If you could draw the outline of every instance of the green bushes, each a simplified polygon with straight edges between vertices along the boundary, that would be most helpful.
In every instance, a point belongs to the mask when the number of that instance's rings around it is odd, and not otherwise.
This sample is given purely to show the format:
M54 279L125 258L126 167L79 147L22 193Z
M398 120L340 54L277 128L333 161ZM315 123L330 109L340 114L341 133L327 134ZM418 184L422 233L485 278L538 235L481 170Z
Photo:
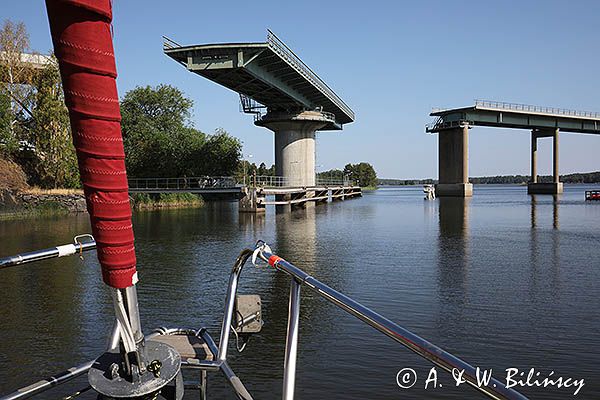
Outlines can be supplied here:
M134 209L141 210L168 208L189 208L200 207L205 204L200 196L190 193L164 193L156 194L138 193L133 196Z

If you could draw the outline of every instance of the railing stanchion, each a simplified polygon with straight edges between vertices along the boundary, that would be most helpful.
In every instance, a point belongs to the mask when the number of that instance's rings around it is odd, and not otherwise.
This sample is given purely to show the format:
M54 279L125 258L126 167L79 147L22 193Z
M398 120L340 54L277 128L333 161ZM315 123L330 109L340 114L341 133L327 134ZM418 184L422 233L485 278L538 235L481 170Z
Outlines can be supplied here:
M296 362L297 358L298 338L300 307L300 296L301 284L293 277L291 278L290 289L288 319L284 366L283 389L283 400L293 400L295 388Z

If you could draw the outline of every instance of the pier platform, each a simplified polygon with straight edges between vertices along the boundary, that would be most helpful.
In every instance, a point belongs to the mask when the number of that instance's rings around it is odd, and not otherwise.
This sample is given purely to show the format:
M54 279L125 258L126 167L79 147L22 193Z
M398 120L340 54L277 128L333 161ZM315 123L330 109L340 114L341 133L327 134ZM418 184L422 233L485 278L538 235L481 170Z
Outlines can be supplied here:
M342 185L338 186L316 186L312 187L280 188L248 187L244 188L245 194L240 201L239 212L261 213L266 212L266 205L273 205L277 206L281 209L296 207L303 207L320 203L345 200L362 196L362 190L360 186L347 185L349 186Z

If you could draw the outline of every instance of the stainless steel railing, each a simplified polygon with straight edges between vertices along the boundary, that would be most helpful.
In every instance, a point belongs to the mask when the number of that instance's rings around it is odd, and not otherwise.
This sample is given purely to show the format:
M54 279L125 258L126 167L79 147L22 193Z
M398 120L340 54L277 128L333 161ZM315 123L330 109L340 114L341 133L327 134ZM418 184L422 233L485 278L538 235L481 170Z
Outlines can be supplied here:
M295 391L295 378L297 354L301 288L304 287L330 302L434 364L449 372L464 371L462 375L466 382L490 398L497 399L523 400L527 398L515 390L506 388L502 383L492 377L486 385L479 386L476 369L471 365L400 326L388 319L316 279L299 268L273 253L269 246L259 240L255 249L244 249L237 258L230 275L218 348L204 328L193 332L204 340L215 360L189 360L182 363L184 367L208 371L221 370L240 400L249 400L253 398L227 363L227 352L239 280L244 266L251 257L254 263L259 259L267 263L277 271L287 274L290 278L289 310L285 351L282 399L293 400ZM87 372L95 361L90 361L1 397L0 400L18 400L27 398L69 381ZM75 243L1 259L0 261L10 260L10 265L17 265L38 260L75 254L79 246L79 251L90 250L96 247L92 237L85 241L77 239L87 235L82 235L75 238ZM116 323L109 339L108 350L116 349L119 342L119 331ZM182 329L158 329L154 334L148 335L145 339L151 339L157 335L176 334Z
M82 234L74 237L73 243L69 244L61 245L55 247L23 253L12 256L0 258L0 269L2 269L16 266L42 260L73 255L79 253L80 255L84 252L96 249L96 243L92 235L88 234Z
M283 400L292 400L294 396L296 361L298 345L298 333L300 306L300 297L301 287L304 287L330 302L434 364L451 373L455 370L464 371L463 377L467 383L490 398L495 399L501 399L522 400L527 398L515 390L508 388L495 378L491 378L487 385L482 386L478 384L476 368L462 360L368 308L358 302L328 286L282 258L272 253L271 249L263 242L259 242L254 250L244 249L236 261L230 277L228 290L219 346L219 360L225 360L227 355L227 348L230 328L234 310L234 302L240 275L244 265L250 257L262 260L277 270L286 274L291 277L288 322L284 365Z

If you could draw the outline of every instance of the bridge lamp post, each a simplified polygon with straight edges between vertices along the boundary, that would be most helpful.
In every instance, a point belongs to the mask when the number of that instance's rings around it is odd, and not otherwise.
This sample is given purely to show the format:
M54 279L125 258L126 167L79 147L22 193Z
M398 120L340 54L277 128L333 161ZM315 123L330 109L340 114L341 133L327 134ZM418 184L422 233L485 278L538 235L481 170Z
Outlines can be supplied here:
M316 165L315 168L315 184L318 184L318 176L320 172L319 171L325 166L321 165Z
M247 162L246 158L251 158L254 156L251 154L247 155L246 154L243 158L243 184L246 185L247 166Z

